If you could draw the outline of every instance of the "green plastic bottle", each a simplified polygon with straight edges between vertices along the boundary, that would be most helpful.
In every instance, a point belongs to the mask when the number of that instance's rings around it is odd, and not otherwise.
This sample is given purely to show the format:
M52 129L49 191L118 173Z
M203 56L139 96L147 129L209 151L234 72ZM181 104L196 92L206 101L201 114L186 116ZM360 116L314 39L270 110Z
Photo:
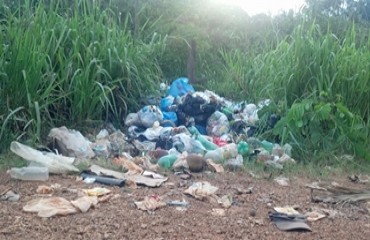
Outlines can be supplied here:
M199 141L203 146L206 150L214 150L218 148L218 146L212 142L210 141L205 137L201 134L199 132L196 128L197 127L192 126L188 128L189 132L194 136L195 136L195 139Z
M206 150L214 150L218 148L218 146L212 142L208 140L203 136L201 135L197 135L196 137L196 141L197 140L203 145Z
M270 153L271 153L274 146L274 144L265 140L263 140L262 142L261 140L262 147Z
M247 143L244 141L240 141L238 144L237 148L239 155L240 153L243 157L244 156L249 154L249 147L248 143Z
M161 167L166 169L170 169L176 160L177 160L178 156L176 155L167 155L162 157L158 160L157 164Z

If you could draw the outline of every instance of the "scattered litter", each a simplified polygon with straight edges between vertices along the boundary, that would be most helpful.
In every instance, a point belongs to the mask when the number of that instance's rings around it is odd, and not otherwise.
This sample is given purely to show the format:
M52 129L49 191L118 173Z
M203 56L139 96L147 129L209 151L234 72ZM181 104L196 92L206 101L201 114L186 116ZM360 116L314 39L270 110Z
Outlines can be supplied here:
M97 165L93 165L90 167L90 171L96 173L94 174L101 175L112 176L118 179L122 179L126 180L126 184L132 184L129 186L132 186L133 182L138 185L144 185L150 187L157 187L161 186L163 182L167 181L168 178L163 178L161 179L146 177L142 175L138 174L134 175L130 175L123 173L107 169L104 168Z
M96 206L98 202L98 200L97 196L84 196L72 201L71 200L71 204L82 212L84 213L88 211L91 207Z
M211 214L214 216L221 217L226 215L225 209L221 209L217 208L216 209L212 209Z
M90 159L96 155L93 151L90 146L91 144L79 131L67 129L64 125L63 127L55 128L51 129L48 137L52 139L54 147L59 150L57 151L65 156Z
M197 199L203 200L213 196L214 198L215 194L214 196L215 192L219 189L217 187L213 186L208 182L204 181L205 182L196 182L191 186L183 192L190 195L196 198Z
M112 160L112 163L125 169L129 171L125 174L131 175L140 174L143 172L143 169L137 165L132 161L126 158L122 157L117 157Z
M143 176L148 177L155 179L166 179L166 177L165 177L160 174L154 172L148 171L144 171L142 174Z
M89 171L84 171L79 175L85 180L82 180L86 183L94 183L94 182L106 185L123 187L125 184L125 180L123 179L119 179L112 177L99 176L89 173L87 172Z
M138 209L146 211L153 211L159 208L161 208L167 205L159 196L153 195L152 196L146 197L145 197L143 201L137 202L135 202L135 206L136 205Z
M306 224L306 220L305 216L299 215L288 215L283 213L275 212L273 213L269 213L269 217L272 222L274 222L278 229L282 230L283 231L312 231L310 227Z
M0 199L1 201L5 201L16 202L20 199L20 195L14 191L10 189L7 190L5 190L2 194L1 192Z
M69 158L58 155L51 153L44 153L27 146L13 140L10 147L11 151L26 160L31 162L35 162L41 164L46 167L47 167L50 173L57 173L55 174L62 173L75 172L79 172L79 169L72 165L74 158Z
M218 199L218 203L223 207L226 208L230 208L233 202L233 200L232 196L228 195L226 195L222 196L222 197Z
M30 201L23 207L23 211L28 212L36 212L40 218L41 217L46 218L51 217L57 215L61 215L63 216L77 213L78 211L73 205L71 202L63 198L59 197L53 197L51 198L47 198L35 199Z
M250 187L247 189L242 188L238 187L233 187L233 190L234 188L236 194L239 195L246 194L250 194L253 192L253 188L255 187Z
M27 166L29 167L16 168L12 168L6 172L12 177L10 178L26 181L44 181L48 180L49 176L49 173L48 168L44 167L34 166Z
M49 187L50 186L41 185L39 186L38 187L36 191L38 194L52 194L53 192L53 188Z
M95 182L96 178L88 177L87 177L83 179L83 182L87 184L91 184Z
M290 216L291 215L299 215L301 214L292 207L288 207L288 206L286 207L274 207L274 210L279 213L285 214Z
M280 177L275 178L274 181L276 182L281 186L289 186L289 179L285 177L280 176Z
M307 187L311 188L311 197L312 201L316 202L335 203L352 203L354 202L370 200L370 189L357 189L340 186L337 184L333 183L330 185L325 185L321 184L322 186L315 184L308 185ZM319 190L320 194L315 193L314 190Z
M305 215L307 219L307 221L312 222L317 221L321 219L326 217L326 214L324 214L316 210L310 212L307 212Z
M223 173L224 171L224 169L222 165L221 164L217 164L212 161L212 159L207 159L206 161L207 165L210 170L215 172L218 173Z
M182 207L186 207L190 206L190 204L184 200L182 201L169 201L168 200L167 205L171 206Z
M97 188L89 189L83 189L82 191L89 196L101 196L111 193L111 190L110 190L106 188L102 188L96 187Z

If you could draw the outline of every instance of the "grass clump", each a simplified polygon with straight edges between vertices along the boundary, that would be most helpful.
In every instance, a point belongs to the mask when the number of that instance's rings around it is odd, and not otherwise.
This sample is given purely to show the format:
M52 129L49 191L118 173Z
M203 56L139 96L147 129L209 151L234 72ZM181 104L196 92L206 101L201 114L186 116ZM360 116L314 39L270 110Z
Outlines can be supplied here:
M0 96L1 108L0 117L2 121L0 136L0 151L9 146L9 141L16 139L31 139L35 142L40 140L41 136L52 126L66 124L70 126L83 125L84 121L97 120L110 120L114 122L120 122L127 112L137 109L140 104L140 100L146 97L157 85L161 79L162 73L156 59L162 54L165 39L157 35L146 41L134 38L128 26L129 17L124 22L102 1L79 0L71 2L70 8L65 8L63 1L50 2L46 1L24 1L14 12L4 6L0 37L2 44L0 48Z

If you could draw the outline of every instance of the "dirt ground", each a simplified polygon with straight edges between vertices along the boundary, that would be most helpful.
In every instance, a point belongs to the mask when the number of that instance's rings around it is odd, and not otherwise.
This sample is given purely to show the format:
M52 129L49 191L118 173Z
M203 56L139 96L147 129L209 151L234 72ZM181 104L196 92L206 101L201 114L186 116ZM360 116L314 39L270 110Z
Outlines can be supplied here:
M0 176L0 193L10 187L21 195L19 202L0 201L0 239L150 239L370 239L370 215L367 210L367 203L338 205L319 203L313 203L311 199L310 190L304 186L318 179L291 177L289 187L282 187L275 182L260 178L253 177L246 172L217 174L211 173L193 174L191 179L185 180L173 174L168 174L169 180L159 188L140 187L136 189L109 187L118 197L111 199L107 202L98 204L96 208L88 210L88 212L65 216L57 216L46 219L40 218L34 213L27 213L22 211L23 206L30 200L41 197L35 193L38 185L49 185L57 183L63 187L74 188L90 188L103 185L95 184L90 185L76 181L76 176L51 176L47 182L27 182L10 179L4 171ZM288 205L297 207L302 214L315 207L338 210L339 214L332 218L327 217L315 222L308 222L313 232L282 232L268 219L268 212L272 211L272 207ZM186 188L196 181L207 181L220 189L215 193L219 196L229 194L233 196L233 205L226 211L224 216L216 216L212 214L212 209L221 208L219 204L198 200L183 193ZM184 199L191 204L186 211L180 211L172 206L167 206L152 212L148 212L137 209L134 202L151 195L160 195L166 200L180 200ZM351 183L344 175L343 178L329 179L349 187L366 187L366 185ZM55 191L53 195L64 197L70 200L76 199L76 194L62 191ZM238 193L234 188L245 189L253 187L252 194Z

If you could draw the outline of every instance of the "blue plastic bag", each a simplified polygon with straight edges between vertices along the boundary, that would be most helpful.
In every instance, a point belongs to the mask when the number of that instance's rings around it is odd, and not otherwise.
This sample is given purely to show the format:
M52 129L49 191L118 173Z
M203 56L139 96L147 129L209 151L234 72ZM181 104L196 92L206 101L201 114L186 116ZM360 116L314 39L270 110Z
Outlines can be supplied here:
M139 121L140 121L141 125L147 128L149 128L153 126L154 122L159 121L157 122L161 122L163 119L163 115L161 111L158 107L150 105L144 107L137 113Z
M175 112L162 112L163 114L163 120L168 120L175 124L177 127L177 116ZM164 127L168 127L173 126L169 123L164 123L163 125Z
M188 78L178 78L172 83L168 92L168 94L174 97L182 96L190 92L194 92L195 91L192 85L188 84L189 81Z
M160 105L160 109L163 111L169 111L169 108L172 104L173 106L174 101L174 97L170 95L171 96L168 96L164 98L161 99Z

